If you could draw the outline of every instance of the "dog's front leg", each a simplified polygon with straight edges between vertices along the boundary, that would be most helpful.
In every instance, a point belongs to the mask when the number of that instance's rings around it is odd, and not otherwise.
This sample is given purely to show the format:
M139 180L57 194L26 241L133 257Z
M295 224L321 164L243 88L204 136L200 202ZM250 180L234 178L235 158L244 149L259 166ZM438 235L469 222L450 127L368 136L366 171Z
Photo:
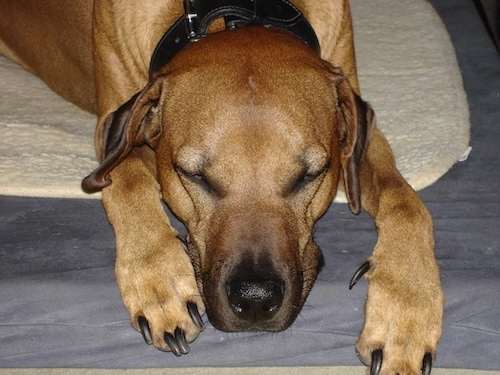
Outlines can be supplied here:
M369 259L369 269L367 276L369 283L364 326L356 347L360 359L367 365L371 364L371 373L385 375L413 375L429 373L441 333L441 327L444 299L441 287L439 270L434 255L434 244L432 220L428 212L413 189L408 185L396 169L388 143L379 131L375 130L373 138L368 148L366 158L361 169L362 205L374 217L378 233L378 239L373 254Z
M159 349L172 352L177 355L186 354L189 350L189 343L195 339L203 328L203 323L200 316L204 309L195 279L193 268L180 240L177 231L171 226L160 201L159 185L150 169L146 167L144 155L151 159L152 151L145 146L141 150L136 149L119 165L110 174L113 182L102 191L104 205L109 219L114 228L116 239L116 273L118 285L125 304L129 311L132 324L135 329L142 332L145 340Z

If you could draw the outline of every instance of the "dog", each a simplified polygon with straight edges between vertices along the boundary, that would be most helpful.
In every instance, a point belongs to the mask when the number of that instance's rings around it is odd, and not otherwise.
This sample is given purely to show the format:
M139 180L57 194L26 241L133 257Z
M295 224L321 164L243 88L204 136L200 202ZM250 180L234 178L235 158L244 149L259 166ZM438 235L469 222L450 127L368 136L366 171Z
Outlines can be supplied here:
M204 327L204 313L217 329L228 331L281 331L290 326L301 310L321 265L322 255L313 238L313 225L329 207L338 189L344 191L353 214L363 209L373 216L379 237L373 252L352 278L351 287L363 276L369 280L364 326L356 345L356 353L372 374L430 374L441 332L444 298L435 256L432 219L420 199L397 170L390 147L376 125L373 109L361 98L356 72L351 19L348 0L231 0L166 0L162 1L84 0L62 3L58 1L0 0L0 52L44 80L56 93L97 116L95 147L100 166L83 180L84 191L102 191L103 204L116 236L116 278L124 302L130 313L132 326L158 349L184 355ZM162 199L188 229L185 240L171 226L162 206Z

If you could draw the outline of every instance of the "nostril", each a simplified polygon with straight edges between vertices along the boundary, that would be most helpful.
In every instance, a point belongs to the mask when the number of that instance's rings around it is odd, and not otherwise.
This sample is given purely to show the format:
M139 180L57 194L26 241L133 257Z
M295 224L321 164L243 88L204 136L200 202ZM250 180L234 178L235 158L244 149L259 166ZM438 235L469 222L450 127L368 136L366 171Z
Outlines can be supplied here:
M234 311L238 314L243 314L249 310L250 310L250 306L249 306L248 302L240 298L236 297L235 297L231 303L232 306ZM230 299L231 301L231 296Z
M241 318L247 320L259 321L269 319L280 309L283 299L283 287L284 283L281 281L268 280L262 281L256 281L236 280L229 283L228 295L228 299L234 312Z

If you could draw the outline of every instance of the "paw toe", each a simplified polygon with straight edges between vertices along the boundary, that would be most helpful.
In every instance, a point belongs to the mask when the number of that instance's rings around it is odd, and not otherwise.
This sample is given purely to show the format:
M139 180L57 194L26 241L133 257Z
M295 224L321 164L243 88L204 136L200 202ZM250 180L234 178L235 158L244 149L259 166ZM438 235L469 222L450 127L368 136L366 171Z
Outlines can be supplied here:
M164 340L167 345L174 355L179 356L188 353L190 349L189 345L186 340L185 331L177 327L173 334L166 332L164 334Z
M201 333L203 330L204 332L205 326L198 308L197 304L193 302L188 302L187 304L187 308L190 316L193 322Z
M141 333L143 337L145 342L150 346L153 342L150 329L149 324L147 320L144 316L139 316L137 321Z

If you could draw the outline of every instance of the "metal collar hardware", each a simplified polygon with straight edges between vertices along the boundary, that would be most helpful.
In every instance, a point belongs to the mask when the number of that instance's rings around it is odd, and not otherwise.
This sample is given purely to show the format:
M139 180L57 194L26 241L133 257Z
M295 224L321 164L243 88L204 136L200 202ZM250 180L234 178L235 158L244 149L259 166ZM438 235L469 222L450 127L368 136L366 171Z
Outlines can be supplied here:
M320 50L319 43L315 33L311 26L296 7L286 0L184 0L184 13L163 36L156 47L150 62L150 74L156 71L166 64L179 52L191 43L196 42L208 34L208 29L214 20L224 18L226 31L249 25L253 25L276 28L286 30L303 41L319 54Z

